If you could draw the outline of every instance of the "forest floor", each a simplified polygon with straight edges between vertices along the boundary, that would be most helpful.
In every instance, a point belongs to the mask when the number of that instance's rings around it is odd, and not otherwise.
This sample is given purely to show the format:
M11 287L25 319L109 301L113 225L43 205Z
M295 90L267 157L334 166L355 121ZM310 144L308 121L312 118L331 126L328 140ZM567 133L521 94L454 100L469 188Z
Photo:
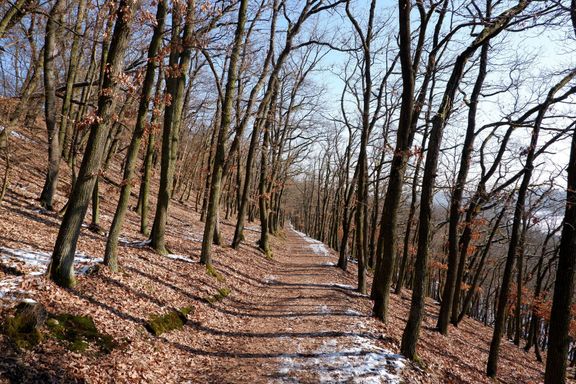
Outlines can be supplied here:
M255 245L260 229L252 223L246 230L246 242L236 251L226 246L214 248L214 274L198 263L203 226L193 203L172 201L167 238L172 255L162 257L146 247L143 236L138 233L138 216L132 211L128 214L120 250L121 272L112 273L104 267L90 269L88 274L79 276L75 289L62 289L46 280L40 273L55 241L60 220L56 214L40 210L37 201L43 180L45 149L44 130L21 130L13 134L11 183L0 209L0 265L8 268L0 268L0 321L10 315L19 299L28 298L43 304L49 312L92 316L99 331L111 336L117 346L109 353L91 347L82 352L73 352L60 340L49 337L30 351L17 349L6 335L0 335L0 383L140 383L349 383L493 383L483 374L492 329L468 318L446 338L434 331L438 307L432 300L427 303L427 316L423 325L419 347L420 363L410 363L397 354L410 303L409 291L391 297L390 319L386 325L370 317L371 301L355 291L356 271L353 263L347 273L335 267L336 254L290 228L272 239L273 259L266 259ZM540 383L543 378L543 365L509 342L503 342L498 382L511 383ZM142 326L153 316L187 306L194 308L183 328L155 337ZM102 227L108 228L115 208L120 172L119 161L114 164L102 186ZM84 228L77 248L86 265L97 263L103 254L106 237ZM64 205L69 173L63 165L57 207ZM233 220L222 219L221 230L225 244L229 244L233 233ZM14 267L24 276L13 275Z

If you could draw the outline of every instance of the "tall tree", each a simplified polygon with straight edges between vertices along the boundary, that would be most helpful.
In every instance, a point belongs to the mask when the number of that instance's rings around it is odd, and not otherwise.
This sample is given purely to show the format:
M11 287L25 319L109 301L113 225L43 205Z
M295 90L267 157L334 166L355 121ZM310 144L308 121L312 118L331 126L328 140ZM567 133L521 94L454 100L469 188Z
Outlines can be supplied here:
M399 40L399 53L402 77L402 99L397 132L396 145L393 157L383 208L382 217L387 217L385 226L381 224L382 240L384 246L382 258L377 256L376 269L371 297L374 301L373 312L374 316L383 320L387 319L388 300L392 274L392 266L395 255L396 233L396 228L398 209L410 144L409 140L414 101L414 87L415 77L411 49L411 0L398 0Z
M151 95L154 87L155 75L159 60L157 56L162 44L162 37L164 29L164 25L167 9L165 1L159 1L157 6L156 23L150 44L148 50L148 61L144 80L141 93L136 123L126 157L124 168L123 180L117 207L108 236L104 258L104 263L114 271L118 270L117 249L118 240L121 231L131 192L136 162L140 149L142 138L145 132Z
M169 73L165 76L166 89L171 102L166 106L164 114L164 122L161 153L161 171L155 217L150 237L152 247L161 254L169 253L166 247L165 240L166 225L168 220L168 207L172 195L175 166L175 162L177 158L180 129L185 98L185 88L187 76L195 43L194 39L195 31L196 4L194 0L188 0L186 8L184 29L183 36L180 36L182 28L181 21L183 4L175 3L172 10L172 30L170 46L169 67Z
M461 207L464 190L470 167L476 133L476 125L478 104L484 81L486 77L489 46L488 44L484 44L481 49L478 73L470 98L466 133L465 134L459 169L455 185L450 200L449 223L448 246L448 267L437 325L439 332L447 335L450 316L454 312L453 320L456 320L458 309L460 287L456 286L456 277L458 266L458 225L460 221L460 217ZM490 18L492 5L490 0L486 1L486 9L484 17Z
M90 127L90 132L81 166L69 200L67 209L61 224L48 270L49 277L59 285L65 287L70 287L75 284L73 265L76 248L82 222L85 216L95 183L98 176L109 128L109 122L115 106L115 93L118 81L122 73L124 53L127 45L132 15L136 2L132 0L121 0L116 11L115 24L106 64L107 69L104 73L103 87L98 99L98 109L94 121Z
M65 6L65 1L61 0L56 0L49 14L46 27L44 50L44 66L45 118L48 135L48 166L44 186L40 198L40 205L48 210L53 210L53 200L57 189L61 151L60 147L56 111L56 88L55 61L57 54L57 35L62 16Z
M248 0L240 0L240 4L234 40L228 68L226 88L222 105L221 115L216 144L216 150L212 173L212 177L204 232L200 260L202 264L211 265L211 247L218 217L217 212L219 208L223 171L226 160L226 144L232 119L232 111L238 74L238 63L240 58L245 24L247 17L247 12Z
M567 382L566 374L568 355L571 339L569 335L573 316L572 310L573 304L574 280L576 273L576 219L576 130L573 130L569 163L567 171L566 202L565 213L562 228L559 256L554 288L553 302L549 324L548 349L546 364L545 379L545 384L562 384ZM575 11L576 6L572 6Z

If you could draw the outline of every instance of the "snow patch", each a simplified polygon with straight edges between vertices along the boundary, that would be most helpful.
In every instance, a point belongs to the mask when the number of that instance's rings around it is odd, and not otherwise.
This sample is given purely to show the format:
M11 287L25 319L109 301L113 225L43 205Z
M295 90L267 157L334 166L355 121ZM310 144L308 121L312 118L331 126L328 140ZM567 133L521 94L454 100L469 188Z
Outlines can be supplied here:
M33 300L28 297L31 293L28 291L21 289L25 276L32 276L37 277L45 274L52 255L49 253L27 249L16 249L0 247L0 263L24 273L25 275L6 278L0 281L0 299L14 300L25 296L25 299ZM74 269L77 274L87 274L95 264L103 262L103 258L95 258L79 252L75 255L74 262Z
M174 260L178 260L190 263L195 263L195 261L190 258L190 257L182 255L172 254L167 254L166 257Z
M281 382L298 382L293 378L287 376L292 372L315 372L317 376L316 382L323 383L349 383L368 384L391 383L396 384L401 382L400 374L406 363L405 358L401 355L393 353L374 344L373 340L359 336L356 336L343 342L333 338L327 340L317 349L312 353L318 357L299 360L300 350L295 354L285 355L281 357L278 376L282 377Z
M185 239L196 242L203 242L203 237L200 235L195 234L192 234L185 236Z
M141 241L134 241L124 238L120 237L122 238L119 238L119 243L123 245L133 247L140 248L145 247L152 243L150 239L149 239Z
M10 130L10 136L16 138L20 140L27 141L31 141L29 138L22 134L16 131L12 130L11 132Z
M334 287L349 290L355 290L356 288L354 286L342 284L334 283L336 284L333 284Z
M318 240L310 238L310 237L303 233L292 228L298 235L302 237L304 241L308 243L310 248L314 254L322 256L330 256L330 252L329 251L324 243Z
M324 266L333 266L337 265L333 262L325 262L320 265Z
M267 284L272 284L276 282L276 276L272 275L268 275L264 277L263 282Z
M321 307L320 305L320 313L325 314L329 314L331 312L330 308L326 305L322 305Z
M349 315L360 316L362 316L362 313L359 312L351 309L346 309L345 313Z
M375 345L371 340L356 335L352 340L351 346L340 347L335 339L330 340L324 343L317 351L321 353L321 357L317 358L315 366L318 367L319 379L320 383L346 382L357 383L400 383L399 373L405 367L405 360L403 356L395 354L390 351Z

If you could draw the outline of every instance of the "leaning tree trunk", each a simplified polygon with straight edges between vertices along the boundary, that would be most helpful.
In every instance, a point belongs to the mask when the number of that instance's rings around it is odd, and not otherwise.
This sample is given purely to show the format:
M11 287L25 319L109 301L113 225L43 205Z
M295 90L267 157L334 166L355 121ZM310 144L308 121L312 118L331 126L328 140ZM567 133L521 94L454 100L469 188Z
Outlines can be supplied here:
M151 119L150 128L148 135L148 141L146 154L144 159L142 176L141 181L137 209L136 209L140 215L140 232L146 236L150 235L148 227L148 217L150 206L149 200L151 179L154 166L154 158L156 151L156 128L157 128L160 116L160 111L163 105L161 100L161 96L163 77L162 72L160 72L156 83L155 98L155 102L157 107L153 110Z
M240 201L237 217L237 221L232 246L234 249L238 249L241 243L244 239L243 232L246 214L249 208L250 200L250 191L252 180L254 157L255 159L259 139L260 127L263 123L262 117L257 117L252 132L246 162L245 174L241 200Z
M30 11L31 8L38 4L38 0L17 0L16 2L12 2L12 5L2 17L0 20L0 39L4 37L5 33L19 21L23 18L26 12Z
M376 270L372 288L371 297L374 302L373 309L373 315L383 321L387 320L388 304L393 273L393 267L396 254L396 233L398 210L402 193L402 189L410 144L412 114L414 105L414 71L411 50L411 39L410 22L411 2L407 0L399 0L399 23L400 59L403 85L401 107L397 133L397 140L391 167L386 194L384 199L377 256Z
M416 358L416 347L419 336L420 328L424 313L424 304L427 275L432 207L432 201L440 151L442 141L443 131L453 109L453 103L455 95L464 74L465 65L469 59L482 45L486 44L506 27L512 18L524 10L529 5L529 0L521 0L517 5L505 11L496 18L497 22L487 25L477 36L470 45L458 55L446 87L440 107L432 120L432 126L424 171L419 222L419 229L418 248L416 256L413 291L408 321L402 337L401 350L402 354L411 359Z
M69 153L66 149L68 143L73 135L72 130L72 126L70 119L72 103L74 91L74 84L76 80L76 76L80 60L81 46L80 42L82 25L86 12L86 8L87 0L80 0L78 4L72 44L70 48L70 54L68 72L66 75L66 83L64 97L62 104L61 115L61 123L59 133L59 142L61 147L62 155L66 158Z
M448 268L441 303L437 325L439 332L445 335L448 333L448 327L450 319L450 315L453 314L453 320L456 320L458 309L460 287L456 285L456 277L458 266L458 225L460 221L461 211L460 211L464 190L470 167L476 133L476 117L479 98L487 72L488 52L490 45L486 44L481 47L479 72L472 92L469 107L468 120L458 174L450 202L448 245ZM487 17L490 17L490 2L488 2L486 11Z
M270 198L267 192L266 186L268 177L270 177L268 170L269 167L268 162L270 143L270 133L273 127L276 111L275 104L277 99L278 83L274 83L275 90L271 100L271 104L268 113L264 128L261 152L260 174L258 188L259 197L258 198L261 227L261 232L258 244L259 248L268 258L272 257L272 253L270 249L269 240L269 210Z
M97 118L90 128L90 134L76 183L75 183L69 200L69 204L61 224L48 271L49 277L59 285L65 287L70 287L74 285L73 262L82 222L85 216L95 183L98 176L109 128L108 124L114 108L114 99L116 88L116 82L122 70L123 58L127 43L130 30L130 23L135 2L128 0L121 0L116 13L116 21L106 64L109 70L105 71L103 82L103 88L107 92L101 92L98 101L98 107Z

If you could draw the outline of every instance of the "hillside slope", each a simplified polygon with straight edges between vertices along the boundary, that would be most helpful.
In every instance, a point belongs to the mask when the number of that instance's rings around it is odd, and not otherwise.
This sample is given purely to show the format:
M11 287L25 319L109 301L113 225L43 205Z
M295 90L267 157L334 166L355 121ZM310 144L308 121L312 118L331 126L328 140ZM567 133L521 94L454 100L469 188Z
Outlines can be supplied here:
M214 247L214 271L208 271L198 263L203 226L197 213L186 203L172 202L167 241L174 255L168 257L157 255L142 243L146 239L138 233L138 216L129 211L120 249L121 272L114 274L104 268L91 268L74 289L64 290L47 281L20 260L31 255L48 256L54 243L60 219L54 214L40 211L36 200L43 180L45 149L44 130L17 130L12 137L12 160L11 183L0 209L0 261L5 267L0 273L1 304L0 314L4 320L11 314L16 303L23 298L30 298L43 304L49 312L92 316L97 329L114 339L115 348L109 354L90 346L86 351L71 351L68 344L50 336L32 350L18 350L6 335L0 335L0 347L5 353L0 361L0 382L89 383L147 383L330 382L491 383L483 374L492 329L468 319L444 338L433 330L437 307L430 301L419 350L421 363L413 364L396 355L409 305L409 291L400 296L392 295L391 321L385 325L370 318L370 299L355 292L355 271L344 272L334 267L336 256L332 253L324 254L322 246L288 228L273 240L273 259L266 259L255 247L259 228L251 225L246 232L247 240L238 252L226 247ZM503 343L499 381L509 383L538 383L543 379L543 365L510 343ZM184 328L155 337L143 326L152 316L183 307L194 307ZM106 238L83 227L78 249L88 264L102 257ZM106 181L102 188L102 226L107 229L112 216L118 189ZM226 245L234 234L232 222L224 221L221 226ZM117 184L120 172L118 160L107 175ZM63 206L68 185L62 181L57 206ZM63 165L62 180L66 181L69 174ZM25 275L16 276L13 268Z

